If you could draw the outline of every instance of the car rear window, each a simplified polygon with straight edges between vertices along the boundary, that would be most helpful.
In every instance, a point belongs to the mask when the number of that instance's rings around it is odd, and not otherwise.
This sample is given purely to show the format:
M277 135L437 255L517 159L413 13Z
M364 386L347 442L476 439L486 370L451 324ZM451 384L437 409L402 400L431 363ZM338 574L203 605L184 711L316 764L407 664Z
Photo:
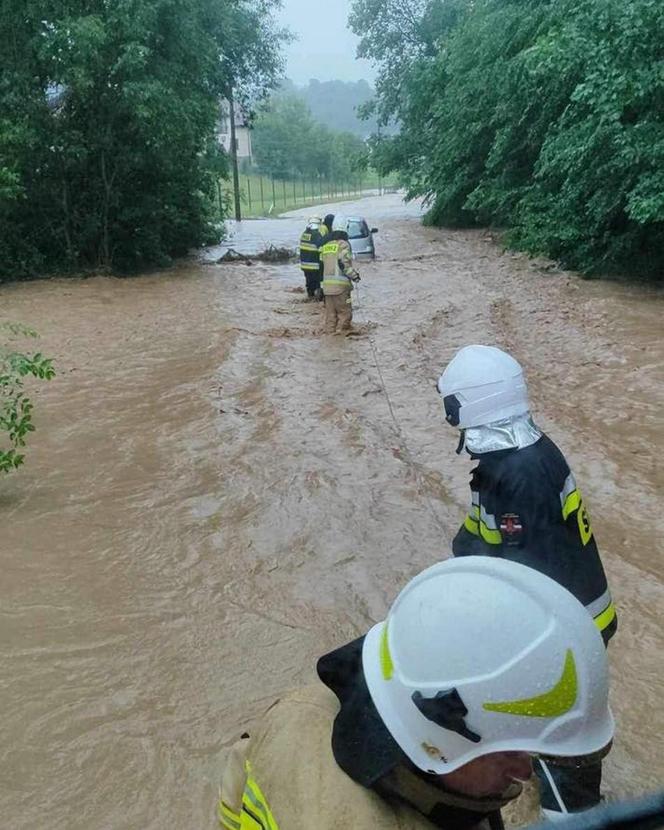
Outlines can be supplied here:
M363 221L357 221L351 220L348 224L348 234L350 239L355 239L368 237L369 233L367 224Z

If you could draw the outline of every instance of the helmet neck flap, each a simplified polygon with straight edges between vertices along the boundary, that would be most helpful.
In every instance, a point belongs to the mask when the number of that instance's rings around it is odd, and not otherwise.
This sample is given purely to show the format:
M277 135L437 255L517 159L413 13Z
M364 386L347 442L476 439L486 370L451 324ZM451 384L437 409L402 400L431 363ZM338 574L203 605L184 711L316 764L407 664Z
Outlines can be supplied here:
M478 456L488 453L508 450L523 449L534 444L542 437L542 433L534 423L529 412L482 426L468 428L464 430L464 444L467 451L473 456Z

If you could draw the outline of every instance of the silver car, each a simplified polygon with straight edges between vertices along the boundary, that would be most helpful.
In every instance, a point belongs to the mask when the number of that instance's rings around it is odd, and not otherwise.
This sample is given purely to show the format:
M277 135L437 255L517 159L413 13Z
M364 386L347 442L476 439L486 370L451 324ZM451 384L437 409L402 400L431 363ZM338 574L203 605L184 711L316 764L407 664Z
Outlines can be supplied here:
M350 216L348 219L348 235L354 257L368 257L375 260L375 248L373 235L379 232L376 227L370 229L365 219L359 216Z

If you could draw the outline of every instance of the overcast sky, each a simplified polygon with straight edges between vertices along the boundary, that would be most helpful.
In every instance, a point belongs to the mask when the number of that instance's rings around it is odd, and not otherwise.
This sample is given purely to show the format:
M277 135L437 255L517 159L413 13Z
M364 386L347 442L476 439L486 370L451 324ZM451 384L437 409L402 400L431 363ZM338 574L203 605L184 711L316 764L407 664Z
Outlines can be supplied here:
M321 3L314 0L283 0L283 7L279 14L279 22L298 36L298 40L288 46L286 50L287 66L286 75L297 84L306 84L309 79L354 81L364 79L372 82L375 76L371 66L367 61L355 59L358 38L347 29L347 21L351 0L333 0Z

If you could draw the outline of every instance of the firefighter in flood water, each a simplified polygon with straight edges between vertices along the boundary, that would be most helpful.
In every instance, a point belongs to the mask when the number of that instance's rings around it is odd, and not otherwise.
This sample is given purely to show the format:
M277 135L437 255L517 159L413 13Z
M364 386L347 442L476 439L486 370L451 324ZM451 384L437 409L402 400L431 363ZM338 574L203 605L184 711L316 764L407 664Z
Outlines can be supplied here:
M323 271L322 287L325 299L325 333L334 334L338 328L340 332L348 332L352 326L352 314L351 293L354 283L359 282L361 276L353 266L353 257L348 235L348 220L342 216L335 216L331 233L323 245L320 253Z
M613 720L608 707L608 669L602 638L582 605L559 584L533 569L516 563L482 556L449 559L420 573L403 588L388 614L365 635L319 658L317 670L321 683L282 695L230 750L223 770L218 814L223 830L432 830L497 830L502 827L500 809L518 796L532 772L532 753L563 758L569 763L605 753L613 737Z
M459 350L436 384L444 404L447 422L461 431L458 453L464 447L477 464L471 475L471 508L453 543L454 556L481 555L504 558L526 564L550 576L573 593L588 610L606 644L617 629L617 616L584 501L564 456L552 440L538 429L531 417L527 390L521 366L513 357L495 347L472 345ZM594 806L600 801L601 764L587 765L580 771L541 762L537 766L544 815L551 819Z
M322 275L320 252L321 247L331 231L318 216L311 216L300 238L299 248L300 266L304 274L307 296L309 300L322 299L321 281Z

